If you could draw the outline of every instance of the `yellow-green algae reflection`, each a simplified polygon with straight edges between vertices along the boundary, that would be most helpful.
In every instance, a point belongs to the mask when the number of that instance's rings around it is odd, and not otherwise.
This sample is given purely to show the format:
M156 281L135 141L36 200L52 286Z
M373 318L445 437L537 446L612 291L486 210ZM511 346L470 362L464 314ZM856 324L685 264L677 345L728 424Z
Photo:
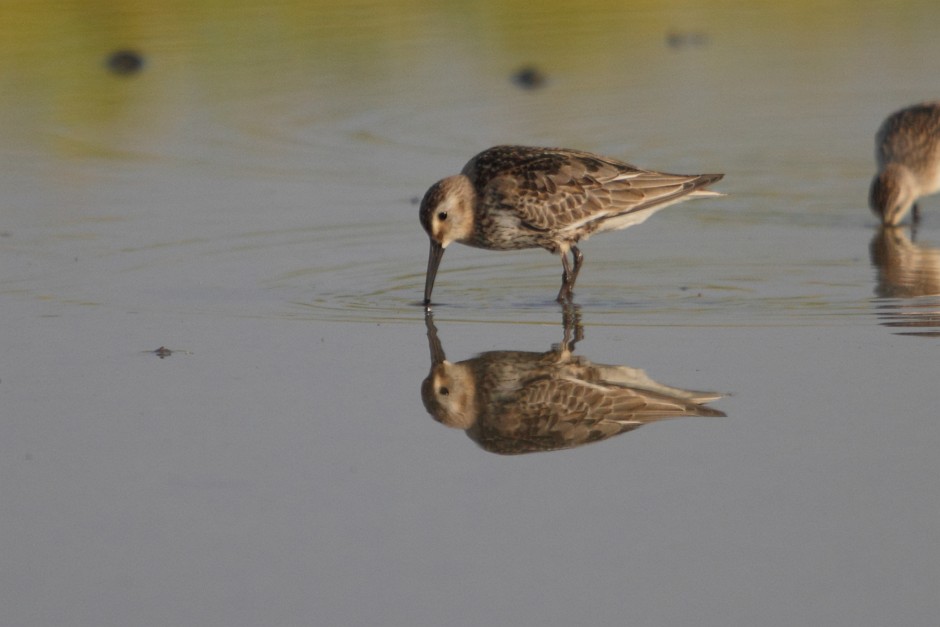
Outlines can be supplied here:
M524 63L536 63L552 76L564 76L564 90L589 96L613 81L647 86L672 80L695 81L704 88L717 77L728 76L728 65L759 51L769 71L793 65L792 55L805 55L815 66L845 63L838 55L816 55L817 43L825 42L825 50L840 50L839 42L872 38L872 24L878 24L877 41L891 40L891 50L910 56L910 29L924 22L918 16L935 10L929 2L911 2L884 7L877 3L833 2L821 7L809 2L786 3L588 0L577 5L553 0L534 5L523 0L467 2L357 0L342 3L304 0L273 2L164 2L75 0L46 2L10 0L0 8L0 83L4 92L0 126L9 150L24 142L56 154L83 155L112 150L120 154L140 150L138 139L180 134L207 122L198 116L238 115L239 102L262 94L290 99L291 107L314 117L364 100L379 104L384 93L420 84L423 90L448 89L473 67L500 81ZM661 64L671 32L701 33L721 53L681 60L680 75L661 76L677 68ZM116 76L104 69L106 56L117 49L139 50L145 64L140 75ZM106 133L109 141L82 141L82 133ZM869 66L861 59L852 71L865 72ZM863 9L867 19L850 19ZM244 115L256 119L256 107Z

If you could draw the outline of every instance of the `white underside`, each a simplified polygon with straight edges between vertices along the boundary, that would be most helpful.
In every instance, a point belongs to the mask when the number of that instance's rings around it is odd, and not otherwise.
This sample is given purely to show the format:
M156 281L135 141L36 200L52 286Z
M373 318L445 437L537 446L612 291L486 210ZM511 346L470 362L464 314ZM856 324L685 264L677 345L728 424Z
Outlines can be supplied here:
M643 223L651 216L657 212L669 206L695 198L721 196L725 194L708 190L697 190L687 195L680 196L675 199L642 210L626 213L622 215L603 220L596 232L597 233L616 230L620 230ZM587 223L597 220L597 215L575 223L566 228L563 232L570 232L575 233ZM584 240L590 236L585 236L580 239Z

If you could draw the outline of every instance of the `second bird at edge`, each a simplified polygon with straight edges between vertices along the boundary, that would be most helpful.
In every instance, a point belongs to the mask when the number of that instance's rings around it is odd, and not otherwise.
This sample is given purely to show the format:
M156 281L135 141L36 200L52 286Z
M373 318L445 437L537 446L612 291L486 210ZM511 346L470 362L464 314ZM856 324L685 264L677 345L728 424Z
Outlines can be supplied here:
M869 204L874 213L880 217L883 225L892 226L900 224L908 212L912 212L912 226L919 222L918 198L940 192L940 100L910 106L893 113L885 119L876 134L876 159L878 170L871 183L869 195Z
M584 257L576 244L595 233L623 229L639 224L664 207L692 198L723 195L703 188L723 178L723 174L682 175L645 170L615 159L579 150L517 146L497 146L479 153L466 164L460 174L444 178L430 187L421 202L420 221L431 240L423 304L429 307L436 274L445 249L453 242L491 250L509 250L540 248L561 256L563 267L562 285L557 297L558 302L570 302L574 285Z

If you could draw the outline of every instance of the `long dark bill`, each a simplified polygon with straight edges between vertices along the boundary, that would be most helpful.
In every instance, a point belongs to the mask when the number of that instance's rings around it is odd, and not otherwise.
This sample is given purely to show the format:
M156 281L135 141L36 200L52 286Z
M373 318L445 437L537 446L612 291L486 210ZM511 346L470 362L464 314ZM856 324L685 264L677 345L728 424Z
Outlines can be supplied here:
M426 278L426 282L424 294L424 305L428 307L431 303L431 295L438 268L444 252L444 248L440 244L433 240L431 240Z

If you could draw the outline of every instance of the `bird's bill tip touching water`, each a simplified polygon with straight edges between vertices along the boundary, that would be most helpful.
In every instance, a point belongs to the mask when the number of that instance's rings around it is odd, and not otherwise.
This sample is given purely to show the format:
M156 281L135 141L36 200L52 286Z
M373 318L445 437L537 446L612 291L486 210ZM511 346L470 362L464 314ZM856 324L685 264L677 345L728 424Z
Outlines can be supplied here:
M444 252L444 247L433 239L431 238L424 294L424 305L428 307L431 303L431 295L438 268Z

